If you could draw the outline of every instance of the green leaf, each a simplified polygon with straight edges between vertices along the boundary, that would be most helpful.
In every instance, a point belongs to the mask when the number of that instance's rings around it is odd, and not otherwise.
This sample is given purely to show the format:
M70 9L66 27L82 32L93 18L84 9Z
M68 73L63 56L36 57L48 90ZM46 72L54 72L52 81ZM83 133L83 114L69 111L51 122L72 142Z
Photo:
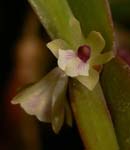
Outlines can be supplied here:
M76 45L82 43L84 39L81 32L80 28L80 24L79 23L74 17L72 13L70 8L69 8L67 3L66 0L29 0L29 1L32 5L36 11L36 12L40 18L41 21L44 26L51 37L53 39L60 38L68 42L72 47L76 48Z
M118 146L116 142L115 143L116 139L114 132L113 127L111 123L111 120L109 112L107 109L102 92L102 90L99 84L96 86L95 90L91 92L88 90L83 86L76 80L71 80L70 89L70 96L72 105L74 112L75 118L77 122L80 132L82 138L84 142L85 144L86 142L86 149L91 150L118 150Z
M105 50L111 50L114 48L115 42L114 38L113 25L109 8L108 1L106 0L72 0L68 0L69 3L74 14L79 21L80 21L83 32L86 38L89 33L89 32L94 30L101 33L103 36L106 42L106 46Z
M108 104L110 108L114 123L114 124L118 139L121 150L130 150L130 69L128 65L124 63L123 64L120 60L116 59L116 60L111 61L111 63L107 64L104 69L102 80L102 84L105 95L107 99Z

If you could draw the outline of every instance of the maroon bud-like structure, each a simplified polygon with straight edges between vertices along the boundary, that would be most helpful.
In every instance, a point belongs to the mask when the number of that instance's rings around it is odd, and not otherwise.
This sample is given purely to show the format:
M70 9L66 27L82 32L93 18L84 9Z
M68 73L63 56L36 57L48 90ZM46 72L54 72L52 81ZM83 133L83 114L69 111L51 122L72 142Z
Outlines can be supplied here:
M85 45L81 46L78 48L77 55L82 61L86 63L89 59L91 54L91 49L88 45Z

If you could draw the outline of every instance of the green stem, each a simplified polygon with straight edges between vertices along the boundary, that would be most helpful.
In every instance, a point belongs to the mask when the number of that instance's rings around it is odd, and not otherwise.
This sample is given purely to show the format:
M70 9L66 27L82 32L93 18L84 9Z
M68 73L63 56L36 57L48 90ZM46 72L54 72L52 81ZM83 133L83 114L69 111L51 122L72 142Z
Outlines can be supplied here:
M92 92L88 91L85 87L80 84L75 80L72 80L70 86L70 95L72 107L77 124L78 125L81 136L85 144L86 149L89 150L117 150L119 149L114 132L114 130L109 112L106 105L105 100L103 95L102 90L99 84L96 87Z
M36 12L40 18L40 19L42 23L46 29L48 33L52 39L59 38L60 38L68 42L73 47L79 43L81 39L82 41L83 39L80 29L80 27L79 23L74 20L75 19L72 13L70 8L68 6L68 2L67 4L66 0L29 0L29 1L32 5L36 11Z

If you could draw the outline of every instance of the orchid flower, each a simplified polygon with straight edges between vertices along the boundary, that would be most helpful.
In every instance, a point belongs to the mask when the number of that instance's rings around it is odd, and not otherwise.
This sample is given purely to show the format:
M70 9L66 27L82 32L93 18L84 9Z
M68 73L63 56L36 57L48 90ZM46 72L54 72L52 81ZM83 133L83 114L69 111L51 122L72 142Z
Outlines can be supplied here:
M63 73L64 72L57 67L50 72L42 79L38 82L26 88L25 88L21 91L13 98L12 103L13 104L20 104L21 106L28 114L33 115L34 115L41 121L49 123L51 122L52 123L52 127L55 133L58 133L62 126L65 119L66 119L67 124L70 126L72 126L72 119L71 112L66 96L66 91L67 89L68 77Z
M106 63L114 57L113 52L108 52L101 54L102 50L104 49L105 43L104 39L99 32L93 31L88 35L88 38L83 41L81 45L77 45L76 49L72 47L69 43L61 39L57 39L47 44L47 46L58 60L58 66L51 71L42 79L36 83L26 88L17 94L12 101L13 104L20 104L23 109L30 115L35 115L40 121L52 123L52 127L55 133L59 132L65 120L68 125L72 127L72 116L70 108L67 99L66 95L68 82L68 77L75 78L89 90L93 90L99 80L99 69L102 64Z
M99 80L99 70L96 70L99 68L104 64L111 60L114 56L113 52L111 51L101 54L103 53L101 53L105 46L105 41L100 33L95 31L92 31L88 36L86 40L84 40L83 44L78 46L77 49L73 49L67 42L61 39L57 39L47 44L47 46L58 60L58 67L62 70L63 70L66 75L70 77L75 78L81 83L85 86L90 90L93 90Z

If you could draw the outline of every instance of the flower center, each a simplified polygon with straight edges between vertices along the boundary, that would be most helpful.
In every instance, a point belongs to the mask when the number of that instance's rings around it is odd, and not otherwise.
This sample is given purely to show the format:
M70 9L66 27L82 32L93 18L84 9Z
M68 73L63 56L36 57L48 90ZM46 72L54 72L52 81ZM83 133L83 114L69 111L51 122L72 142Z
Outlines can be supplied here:
M87 62L90 57L91 52L91 48L87 45L82 45L84 46L81 46L78 48L77 55L83 62Z

